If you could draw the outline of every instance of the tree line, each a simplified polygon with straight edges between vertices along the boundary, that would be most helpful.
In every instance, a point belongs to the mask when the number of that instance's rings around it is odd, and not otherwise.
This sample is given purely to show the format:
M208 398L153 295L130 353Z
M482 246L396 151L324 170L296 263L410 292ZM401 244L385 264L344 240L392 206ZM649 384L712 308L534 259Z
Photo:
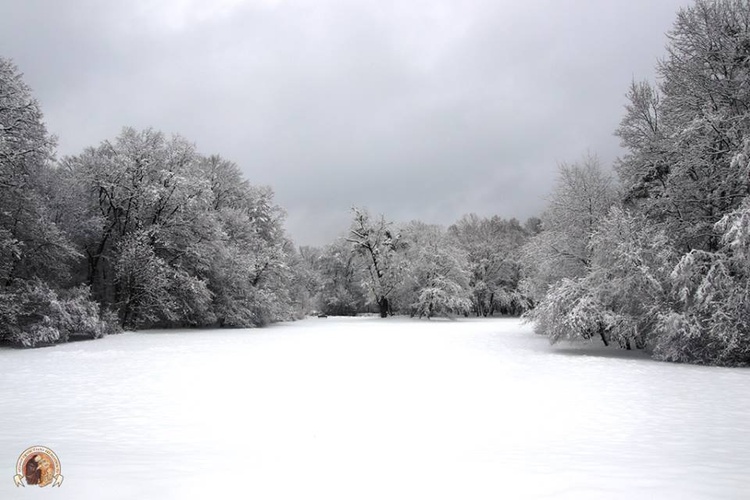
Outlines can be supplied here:
M373 217L366 209L353 208L351 228L334 242L321 248L301 247L300 253L310 272L309 290L311 303L323 315L352 315L362 312L377 312L383 317L393 314L405 314L416 317L518 315L530 308L531 300L520 288L522 276L522 247L539 229L539 219L529 219L523 226L515 219L467 215L447 228L440 225L414 221L404 224L396 224L383 216Z

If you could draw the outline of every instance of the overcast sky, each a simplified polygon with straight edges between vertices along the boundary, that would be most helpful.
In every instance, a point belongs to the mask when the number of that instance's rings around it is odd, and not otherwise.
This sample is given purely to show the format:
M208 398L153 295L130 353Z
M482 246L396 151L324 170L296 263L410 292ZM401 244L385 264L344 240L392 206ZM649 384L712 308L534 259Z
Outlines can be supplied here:
M415 219L448 224L468 212L524 219L541 211L560 162L574 162L587 151L596 152L607 166L621 153L614 132L621 117L628 83L633 79L654 79L656 60L664 55L666 35L683 0L148 0L117 1L87 0L0 0L0 55L14 59L40 102L50 131L59 137L59 155L73 154L117 135L123 126L150 127L189 138L203 154L217 153L238 163L252 183L272 185L278 203L288 211L287 229L297 244L324 244L346 229L353 204L399 221Z

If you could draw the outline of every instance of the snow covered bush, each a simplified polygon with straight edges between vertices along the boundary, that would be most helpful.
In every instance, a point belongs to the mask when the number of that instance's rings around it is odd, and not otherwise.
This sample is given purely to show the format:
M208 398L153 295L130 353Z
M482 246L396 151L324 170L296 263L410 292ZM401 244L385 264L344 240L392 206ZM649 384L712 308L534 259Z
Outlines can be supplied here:
M525 315L525 319L535 323L535 331L548 337L551 343L556 343L562 340L570 341L583 339L588 340L598 336L608 345L607 335L608 328L611 324L611 316L587 289L587 285L581 278L564 278L556 284L552 286L545 297L530 311Z
M25 347L37 347L66 341L76 338L98 338L119 331L116 316L110 312L100 313L98 304L91 300L89 289L85 286L63 292L59 294L42 281L36 280L25 283L12 294L6 294L4 298L12 305L12 309L4 306L3 322L0 328L0 337L14 345Z
M441 276L435 276L430 282L428 286L421 288L417 301L411 304L412 311L420 318L426 316L428 319L437 315L467 315L471 309L472 304L467 291L461 288L456 282Z
M51 304L51 323L60 331L61 339L86 338L91 339L100 338L120 331L116 313L109 310L100 311L99 305L91 299L89 287L83 286L61 292L58 299Z
M4 339L14 345L26 347L32 347L52 344L61 340L61 336L59 330L53 326L51 317L56 313L58 297L56 293L45 283L40 280L36 280L28 282L24 282L11 289L6 294L6 299L12 306L6 308L6 317L2 325Z

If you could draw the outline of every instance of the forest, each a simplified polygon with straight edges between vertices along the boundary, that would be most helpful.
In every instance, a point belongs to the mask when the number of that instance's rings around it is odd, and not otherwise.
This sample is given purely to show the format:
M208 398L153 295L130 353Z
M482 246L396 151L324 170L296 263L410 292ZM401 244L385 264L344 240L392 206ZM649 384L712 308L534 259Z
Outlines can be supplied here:
M602 165L594 154L559 166L557 182L542 213L527 220L469 214L446 226L417 221L397 222L359 207L352 208L350 227L342 228L341 236L323 247L296 246L284 232L284 210L275 204L271 188L253 185L236 163L217 155L203 155L190 140L149 129L124 128L119 135L74 155L57 158L55 138L47 131L41 108L13 61L0 57L0 342L21 347L37 347L78 339L97 338L127 329L166 327L254 327L310 315L401 314L420 318L521 315L552 342L589 340L624 349L643 349L657 360L735 366L750 365L750 4L746 0L697 0L677 13L664 56L657 65L657 81L623 82L628 102L616 133L624 152L612 165Z

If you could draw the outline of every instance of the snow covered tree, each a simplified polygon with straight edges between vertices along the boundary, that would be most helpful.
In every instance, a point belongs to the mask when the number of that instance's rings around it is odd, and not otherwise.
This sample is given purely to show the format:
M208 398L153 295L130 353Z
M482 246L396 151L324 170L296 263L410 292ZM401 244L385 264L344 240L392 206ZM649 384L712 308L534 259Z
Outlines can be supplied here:
M537 332L548 336L553 344L561 340L600 339L606 345L613 343L627 349L636 348L652 349L656 341L654 331L663 310L670 305L670 288L669 274L675 262L675 255L666 235L641 215L633 214L614 206L598 226L589 243L591 259L589 271L585 275L564 279L553 285L527 317L535 322Z
M603 171L596 157L586 156L581 163L569 165L564 164L560 166L558 179L554 190L548 201L548 206L542 216L541 232L529 240L523 251L523 260L527 278L522 287L535 301L544 296L550 286L565 278L574 278L583 276L590 270L592 253L590 244L599 223L607 214L617 197L610 176Z
M48 191L51 187L51 162L54 150L54 140L48 135L39 106L15 65L8 60L0 58L0 276L0 286L12 286L16 280L24 280L38 277L46 280L61 281L67 278L70 263L76 254L65 235L53 220L46 204Z
M60 226L50 200L56 196L55 173L51 165L54 151L54 140L48 135L39 106L15 65L0 57L0 340L27 347L31 347L65 341L72 336L97 337L109 331L109 326L102 322L99 310L89 299L87 290L81 288L77 293L62 290L71 285L71 267L79 256L65 231ZM62 298L60 293L67 293L70 298Z
M365 310L367 299L362 287L363 277L358 255L352 251L351 244L344 238L337 238L334 242L324 247L314 259L311 264L319 276L319 283L316 302L318 311L327 315L340 315L349 316Z
M65 174L82 186L88 203L86 215L81 214L87 229L83 231L70 230L81 237L77 242L83 250L87 261L87 278L98 299L105 304L118 305L124 325L130 326L178 322L177 311L194 311L190 319L179 315L179 320L191 324L202 324L206 301L205 282L197 277L194 282L187 277L195 275L192 260L196 243L211 235L204 216L208 208L208 184L200 175L200 158L191 144L178 136L168 140L160 133L151 130L139 131L126 128L114 142L105 141L97 148L90 148L81 155L64 160ZM192 282L189 288L180 287L188 282ZM170 291L181 291L170 296Z
M667 231L682 251L694 249L716 250L720 237L714 230L714 224L727 213L737 207L750 191L748 172L734 167L733 159L743 148L750 129L750 91L746 84L750 74L750 4L745 0L697 0L694 5L681 9L669 35L668 56L659 66L660 82L658 90L647 84L633 84L628 95L630 101L620 127L617 132L628 152L617 167L627 197Z
M396 292L403 307L410 315L429 318L438 315L468 314L471 309L469 282L470 274L466 253L455 244L442 227L415 221L404 226L400 233L406 265L404 269L404 279Z
M377 304L381 317L387 317L391 312L390 296L403 279L403 262L398 254L400 242L399 235L393 233L392 224L385 221L384 215L375 221L371 220L369 213L365 210L353 208L354 216L347 240L359 258L360 265L365 272L364 284L373 300Z
M465 252L471 276L469 282L472 300L472 309L477 316L488 316L498 312L504 314L520 314L528 308L528 300L519 289L521 278L521 257L520 250L528 238L528 234L515 219L506 220L499 217L483 218L473 214L465 216L447 229L454 243Z
M120 241L115 266L115 282L117 286L117 305L122 313L122 326L154 325L158 324L194 326L208 323L211 298L206 281L193 276L181 267L171 265L165 260L157 255L155 247L149 243L149 232L139 231L130 234Z
M181 137L167 138L157 131L125 129L120 136L78 156L65 159L61 177L68 185L77 184L86 204L72 199L59 202L77 216L75 220L66 219L86 257L87 278L100 302L117 306L124 326L219 324L229 326L256 326L300 315L293 290L295 281L294 251L283 231L283 212L274 202L270 188L254 186L244 179L238 166L218 156L204 157L196 152L194 146Z
M220 324L228 326L246 326L261 325L274 321L291 319L299 314L291 293L296 277L293 265L295 258L294 251L283 230L284 213L273 201L273 193L270 188L253 186L243 178L238 166L217 156L211 156L201 164L202 176L211 182L209 202L217 233L207 240L203 254L209 263L207 274L210 288L214 296L215 314Z
M287 244L284 249L286 268L285 278L286 282L285 287L287 291L288 310L288 318L301 319L317 310L317 293L319 289L319 275L309 263L304 253L304 247L296 248L292 240L287 240Z

